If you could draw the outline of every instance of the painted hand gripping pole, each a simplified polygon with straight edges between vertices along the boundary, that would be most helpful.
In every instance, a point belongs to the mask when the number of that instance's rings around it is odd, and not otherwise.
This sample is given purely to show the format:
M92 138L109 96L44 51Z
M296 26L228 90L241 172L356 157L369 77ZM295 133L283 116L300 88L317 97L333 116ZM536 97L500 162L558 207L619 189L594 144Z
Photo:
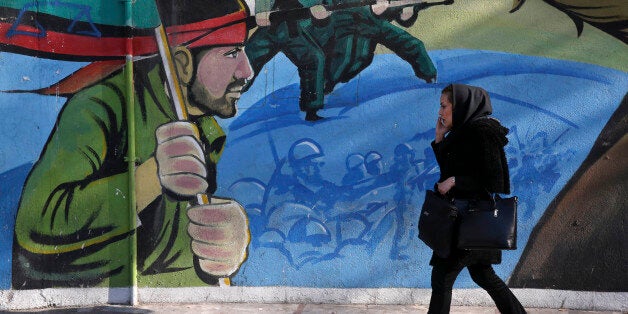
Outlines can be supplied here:
M187 109L185 105L185 101L179 80L176 74L176 66L173 60L169 42L164 27L160 24L155 30L155 35L158 44L160 56L166 73L168 86L170 93L172 102L179 120L188 120L188 116ZM226 277L219 277L219 286L230 286L231 284L229 277L239 269L241 263L235 267L221 272ZM196 199L196 205L207 205L212 202L212 198L206 194L197 194ZM233 200L224 200L223 198L222 202L227 201L234 203L235 207L230 209L238 211L238 214L243 215L244 219L248 222L243 207ZM247 245L242 248L240 260L243 262L246 258L248 244L250 241L250 234L248 231L246 241Z

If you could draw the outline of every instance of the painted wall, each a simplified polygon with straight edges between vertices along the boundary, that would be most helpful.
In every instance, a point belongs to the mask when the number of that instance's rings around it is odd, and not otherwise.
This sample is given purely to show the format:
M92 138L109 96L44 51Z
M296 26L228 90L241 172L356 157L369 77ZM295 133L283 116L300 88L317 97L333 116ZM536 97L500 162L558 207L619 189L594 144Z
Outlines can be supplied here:
M417 222L425 191L439 179L439 169L431 149L441 89L454 82L484 87L492 99L494 114L510 131L506 148L513 194L519 197L517 250L505 252L495 271L515 289L544 289L548 301L553 290L619 293L626 300L626 256L625 233L628 175L627 118L628 54L626 30L628 7L623 1L581 1L569 6L561 1L460 1L428 2L383 9L349 2L349 7L320 7L304 2L305 8L274 6L266 1L136 1L132 4L83 0L49 1L0 1L0 145L0 288L6 292L44 288L139 287L143 289L209 286L331 288L430 288L430 249L417 238ZM476 287L467 274L462 272L454 287L463 289Z

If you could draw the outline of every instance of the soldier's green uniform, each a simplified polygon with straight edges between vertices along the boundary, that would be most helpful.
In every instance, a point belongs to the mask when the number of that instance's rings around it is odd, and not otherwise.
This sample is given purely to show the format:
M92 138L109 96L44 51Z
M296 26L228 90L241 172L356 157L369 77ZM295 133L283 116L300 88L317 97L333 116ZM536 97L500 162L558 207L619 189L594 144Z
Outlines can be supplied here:
M348 81L356 76L372 62L376 45L382 44L411 64L416 76L429 82L435 81L437 71L428 54L422 41L391 23L393 19L405 27L412 25L417 19L417 8L409 20L403 21L398 18L402 7L390 8L380 16L375 15L369 6L361 6L333 11L326 25L315 25L308 15L297 14L296 8L306 8L320 3L314 0L309 3L290 1L256 0L256 12L262 12L283 10L282 19L272 21L271 27L259 27L247 44L245 49L257 76L263 66L281 51L298 67L301 87L300 107L302 111L317 110L323 107L323 95L331 92L336 84ZM355 3L359 5L359 0L334 0L333 5L339 5Z
M259 75L261 68L278 53L282 52L297 66L300 79L300 99L299 103L301 111L315 111L323 107L324 93L324 79L325 55L322 46L325 39L319 38L322 33L331 35L331 31L316 31L316 27L325 27L324 25L316 26L306 9L321 2L314 0L307 1L287 0L256 0L256 13L263 12L276 11L271 20L272 25L258 28L246 44L245 49L255 74ZM314 30L318 34L313 34Z
M416 8L413 16L407 21L403 21L398 18L401 8L390 8L380 16L374 15L369 5L335 11L332 15L332 23L335 31L334 36L333 52L328 52L327 66L329 75L326 87L327 92L331 91L334 85L340 82L346 82L354 77L372 62L375 47L378 43L384 45L411 65L416 76L429 82L435 79L437 72L435 67L425 48L423 42L397 26L393 25L390 21L395 20L404 26L410 26L416 21L417 13ZM359 0L334 0L335 5L355 2Z
M187 286L204 285L215 280L195 271L187 228L186 202L178 202L162 194L138 215L142 226L130 226L129 191L127 161L128 143L126 83L122 72L73 96L64 107L39 160L35 165L24 187L16 219L13 268L13 287L17 289L62 286L100 286L117 287L130 285L130 249L132 233L138 233L138 270L140 286ZM143 76L136 75L136 83L140 82L135 98L136 153L140 163L152 157L156 146L155 129L160 125L177 119L165 92L164 81L160 74L160 64L155 66ZM201 132L201 140L204 144L211 194L215 188L215 166L220 156L225 139L224 134L212 116L204 116L195 121Z

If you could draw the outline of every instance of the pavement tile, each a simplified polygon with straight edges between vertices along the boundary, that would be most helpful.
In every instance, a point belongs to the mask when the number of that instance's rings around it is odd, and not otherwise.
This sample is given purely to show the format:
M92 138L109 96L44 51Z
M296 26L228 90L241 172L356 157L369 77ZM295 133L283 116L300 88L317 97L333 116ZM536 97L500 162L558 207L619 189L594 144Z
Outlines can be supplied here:
M72 308L52 308L29 310L1 312L0 313L121 313L154 314L167 313L194 314L203 313L228 314L275 313L280 314L284 313L297 314L363 314L416 313L427 313L427 305L376 305L354 304L264 304L242 303L204 303L202 304L142 304L134 307L128 306L118 306L114 305ZM565 309L548 309L535 308L526 310L531 314L621 314L621 312L604 311L588 311ZM487 307L455 306L451 308L450 314L499 314L496 308Z

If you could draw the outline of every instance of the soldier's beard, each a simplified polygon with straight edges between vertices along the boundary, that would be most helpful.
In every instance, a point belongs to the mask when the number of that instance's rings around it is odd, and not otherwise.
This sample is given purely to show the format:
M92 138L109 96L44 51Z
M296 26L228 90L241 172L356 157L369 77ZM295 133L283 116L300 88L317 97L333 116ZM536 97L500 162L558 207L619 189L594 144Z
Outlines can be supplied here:
M194 106L201 110L206 115L215 115L221 118L229 118L235 116L237 109L237 102L241 95L242 88L246 85L247 81L244 79L234 79L227 87L222 96L217 97L209 92L205 87L200 84L193 84L190 91L191 91L190 100Z

